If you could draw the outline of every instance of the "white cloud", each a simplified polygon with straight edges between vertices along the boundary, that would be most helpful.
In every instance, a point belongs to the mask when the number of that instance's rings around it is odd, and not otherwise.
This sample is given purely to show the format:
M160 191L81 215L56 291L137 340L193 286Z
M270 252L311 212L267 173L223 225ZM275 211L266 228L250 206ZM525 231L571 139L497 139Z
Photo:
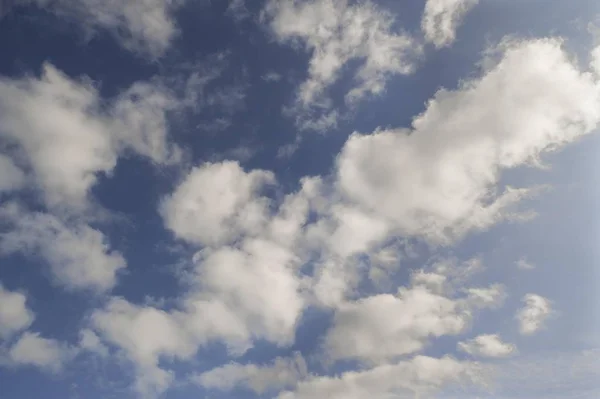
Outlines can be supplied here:
M197 306L206 306L203 302L221 302L229 311L250 333L252 338L261 338L280 345L287 345L293 342L296 324L304 307L304 301L300 292L300 280L297 274L295 256L289 251L269 241L247 239L239 249L228 247L202 252L197 262L198 280L201 290L195 298ZM263 289L266 285L270 289Z
M29 327L33 321L35 316L33 312L27 307L26 303L27 297L21 292L8 291L0 283L0 338L7 339L15 333Z
M88 196L90 188L96 184L98 174L108 174L114 169L119 153L126 148L130 148L158 163L165 163L177 158L178 149L167 143L165 113L178 105L165 89L145 83L137 83L117 97L108 107L102 107L99 94L89 81L71 79L49 64L45 64L40 78L26 77L19 79L0 78L0 137L9 145L18 147L17 154L29 163L47 205L71 212L87 209L89 200Z
M276 391L293 388L299 381L307 376L307 367L305 362L300 354L296 354L293 358L277 358L270 364L262 366L258 366L254 364L245 364L231 363L227 365L213 369L193 377L194 381L205 388L226 391L241 387L251 390L257 394L262 395L267 392Z
M519 323L519 330L522 335L531 335L535 333L543 327L546 320L552 313L552 305L549 300L541 296L534 294L528 294L523 297L524 306L518 311L516 316Z
M485 335L480 335L472 339L465 342L459 342L457 346L458 349L467 353L473 356L482 357L489 357L493 358L506 357L516 353L516 349L515 345L503 342L497 334L483 334Z
M20 188L24 185L25 181L25 175L23 171L15 165L13 161L8 157L4 155L0 154L0 195L4 192L10 192Z
M591 74L580 71L563 50L560 41L551 39L509 42L503 45L500 60L487 68L481 78L463 83L457 91L440 90L429 102L425 111L413 120L413 129L380 130L370 135L352 134L337 159L337 185L347 201L390 223L396 232L403 236L419 236L436 243L449 243L474 230L481 230L506 218L522 218L528 214L514 212L515 203L536 191L510 188L500 192L497 184L502 170L536 163L543 154L556 149L594 130L600 119L600 89Z
M94 311L91 317L92 326L109 342L120 348L136 367L136 379L135 386L137 391L144 395L150 396L164 392L172 382L173 376L172 372L159 368L159 360L160 356L183 359L188 358L196 352L197 348L196 341L185 329L177 317L159 309L152 307L137 306L119 298L112 298L104 309Z
M320 398L343 399L357 399L370 398L377 399L398 398L431 397L441 389L457 384L466 383L479 383L482 377L479 367L474 363L458 361L449 357L437 358L422 356L417 356L412 359L360 371L345 372L339 377L315 377L299 383L296 391L281 393L278 399L307 399Z
M469 301L474 308L497 308L502 305L507 297L506 288L500 284L493 284L485 288L479 287L472 287L464 290L467 294L467 301Z
M518 268L522 270L531 270L535 268L535 265L527 260L526 258L520 258L520 259L515 262L515 263L517 267Z
M264 186L274 182L274 175L270 172L257 170L246 173L236 162L208 163L193 169L171 195L163 200L161 211L167 227L178 237L196 244L214 246L227 243L238 238L242 233L255 234L266 224L268 200L258 195Z
M43 338L37 333L25 332L19 339L10 349L8 353L9 358L13 365L18 366L35 366L51 372L57 372L61 370L64 364L73 354L71 350L57 341L52 339Z
M66 223L50 214L38 212L26 212L13 202L0 207L0 216L11 226L8 231L0 234L0 252L4 254L18 252L40 256L43 260L49 264L53 276L58 283L70 289L90 289L98 291L109 290L116 284L117 273L127 265L124 259L118 252L110 250L105 236L100 232L80 222Z
M358 60L360 65L354 76L354 87L347 92L345 99L349 105L355 104L365 96L381 94L385 89L386 82L389 76L397 74L407 74L413 71L415 54L421 50L411 37L401 32L397 33L392 30L394 19L391 14L368 1L352 5L346 0L313 0L306 2L288 0L268 2L263 11L263 19L268 22L277 40L283 43L298 43L305 46L311 53L307 80L302 83L297 93L297 105L301 113L299 120L301 126L313 128L326 128L333 125L337 114L324 111L332 105L326 93L328 88L338 80L345 65L354 60Z
M268 83L275 82L279 82L282 78L281 74L278 73L274 71L269 71L271 72L268 72L261 77L261 79Z
M228 0L229 4L225 13L229 15L237 22L242 21L250 17L250 13L245 4L245 0Z
M479 0L427 0L421 23L421 26L427 41L433 43L437 48L446 47L453 43L456 37L456 32L466 14L475 6L478 4Z
M108 348L102 343L100 339L95 332L89 329L85 329L80 332L79 349L89 352L94 353L102 357L108 356L109 352Z
M459 302L431 292L423 285L409 288L401 288L397 296L385 294L368 297L355 302L341 305L335 314L333 326L328 332L325 339L325 346L328 357L332 360L355 358L375 363L402 355L413 353L422 349L430 337L439 337L445 335L454 335L463 331L468 325L470 314L460 307Z
M57 15L74 21L79 24L81 29L88 34L94 34L98 29L106 30L115 37L121 46L129 50L155 58L160 57L167 49L178 32L173 14L175 10L183 4L183 0L131 0L127 1L113 0L80 0L75 2L68 0L15 0L16 5L34 4Z

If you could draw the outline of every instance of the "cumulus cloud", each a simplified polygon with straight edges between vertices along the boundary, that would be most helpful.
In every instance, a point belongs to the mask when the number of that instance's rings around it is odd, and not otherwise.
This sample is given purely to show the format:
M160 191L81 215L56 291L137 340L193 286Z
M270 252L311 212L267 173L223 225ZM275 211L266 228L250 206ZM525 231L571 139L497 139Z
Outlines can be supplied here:
M515 263L517 267L518 268L522 270L531 270L535 268L535 265L527 260L526 258L519 258Z
M79 222L67 223L48 213L26 211L14 203L10 203L0 207L0 215L8 229L0 234L0 253L5 254L19 252L29 255L36 255L48 263L53 276L58 283L69 289L91 289L97 291L105 291L110 289L115 285L118 272L126 266L126 262L120 253L110 250L106 237L99 231Z
M409 74L414 68L414 59L420 48L410 36L401 32L394 32L393 26L394 20L392 15L369 1L351 5L347 0L313 0L306 2L287 0L285 1L269 1L263 11L263 19L267 21L276 39L282 43L298 43L311 52L307 80L302 83L297 92L297 105L300 111L306 113L299 116L300 126L324 130L335 124L337 119L336 113L323 111L331 107L331 101L327 95L327 89L339 79L342 69L351 61L356 60L361 63L355 74L353 87L345 94L345 102L350 105L355 104L367 95L381 94L384 90L389 76L399 74Z
M217 245L227 243L239 237L243 233L250 234L257 233L266 222L267 199L259 195L264 186L274 182L274 175L270 172L257 170L247 173L234 161L213 164L208 163L193 169L172 194L163 201L161 211L167 227L178 237L193 243L204 245Z
M196 352L197 347L195 342L173 315L153 307L137 306L119 298L111 298L105 308L97 310L91 315L91 321L94 328L98 330L106 340L119 348L134 364L137 368L136 390L143 395L151 395L163 392L170 384L173 378L172 372L159 368L158 364L160 356L166 356L170 358L188 358Z
M444 47L448 46L454 42L456 37L456 32L466 14L475 6L478 4L479 0L427 0L421 23L421 26L427 41L432 43L438 48Z
M257 394L262 395L267 392L276 391L293 388L299 381L306 377L308 373L306 363L300 354L296 354L291 358L277 358L270 364L261 366L253 364L247 364L231 363L224 366L213 369L193 377L193 381L205 388L225 391L229 391L235 388L243 388L251 390Z
M427 109L413 121L413 129L379 130L370 135L352 134L337 159L337 185L346 200L388 222L398 234L405 236L419 236L436 243L449 243L472 231L482 230L506 218L519 220L530 215L514 210L515 204L536 191L531 188L507 188L501 191L497 186L501 171L525 165L536 165L542 155L593 131L600 120L600 90L592 75L579 70L562 48L560 41L551 39L509 42L502 46L498 62L487 67L481 78L465 82L456 91L442 89L428 102Z
M516 316L519 323L519 330L522 335L532 335L544 327L544 324L548 318L552 313L552 304L548 299L536 294L528 294L523 297L524 306L518 311Z
M483 334L485 335L480 335L470 340L458 343L457 348L462 351L474 356L481 357L489 357L493 358L506 357L516 353L516 349L515 345L503 342L498 334Z
M10 337L15 333L24 329L30 326L34 319L35 315L26 305L26 295L20 292L8 291L0 283L0 338L6 339Z
M446 297L433 293L422 285L409 288L401 288L397 296L386 294L371 296L352 303L342 304L336 312L332 327L328 332L325 339L325 346L328 357L332 360L355 358L374 363L419 351L424 347L430 337L459 334L468 326L470 314L461 307L458 302Z
M348 359L376 365L373 369L330 377L310 377L281 398L338 397L386 397L391 393L428 393L446 381L454 381L472 369L470 363L419 356L396 364L397 358L421 351L433 338L465 332L478 309L499 307L506 296L506 289L498 284L470 287L464 283L481 268L481 261L475 258L467 262L441 261L411 276L410 283L396 293L361 297L355 289L362 278L369 275L370 259L384 269L398 263L398 252L388 252L397 238L424 239L433 244L449 244L469 233L520 214L511 207L530 192L526 189L497 189L502 170L539 163L541 156L594 130L600 117L598 85L592 74L579 70L555 39L503 43L494 62L489 58L481 78L466 82L455 91L440 90L408 130L387 130L349 137L329 177L303 179L298 191L279 199L265 196L264 188L276 182L272 173L262 170L246 171L234 162L206 163L192 169L159 206L164 222L174 235L198 249L186 274L186 288L175 308L168 311L115 298L92 315L92 329L104 340L114 345L136 365L139 392L162 392L170 385L174 374L161 363L161 359L191 359L200 347L212 341L224 342L232 356L240 355L260 339L281 347L292 344L298 321L308 305L331 306L334 320L323 341L323 353L332 361ZM258 386L251 381L271 380L271 367L234 364L210 371L199 382L220 389ZM485 340L464 342L487 354L499 349Z
M34 5L48 10L56 15L76 22L84 32L92 34L99 30L106 30L115 37L120 45L129 50L154 58L160 57L168 48L178 31L173 14L175 10L183 4L184 0L133 0L129 1L109 0L82 0L75 2L68 0L15 0L13 5Z
M299 383L295 391L285 392L279 395L278 399L309 399L325 397L335 399L361 399L367 397L376 399L397 398L430 397L443 388L460 383L479 383L482 379L479 367L474 363L458 361L450 357L436 358L424 356L417 356L412 359L379 366L374 368L360 371L349 371L338 377L317 376Z
M37 333L25 332L9 350L8 355L12 365L17 366L33 366L41 368L53 373L61 370L65 363L73 354L70 348L53 339L44 338Z
M98 175L110 173L115 167L119 153L124 149L130 148L158 163L165 163L177 157L177 149L167 142L165 112L176 105L166 90L144 83L138 83L122 93L107 109L101 105L101 100L96 89L83 79L73 80L49 64L45 64L40 78L26 77L19 79L0 78L0 138L18 148L18 154L27 161L49 207L58 207L71 211L85 209L88 205L89 190L96 183Z
M95 332L89 329L85 329L80 332L80 338L78 346L80 350L85 351L96 354L101 357L105 357L109 355L109 351L107 347L102 342L98 336Z

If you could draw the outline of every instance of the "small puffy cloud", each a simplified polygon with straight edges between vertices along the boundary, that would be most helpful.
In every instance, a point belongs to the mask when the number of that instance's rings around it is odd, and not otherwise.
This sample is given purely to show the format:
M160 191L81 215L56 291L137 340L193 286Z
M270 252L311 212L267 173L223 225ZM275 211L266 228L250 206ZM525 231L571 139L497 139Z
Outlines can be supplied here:
M235 162L228 161L220 163L207 163L191 170L184 180L171 195L163 200L161 211L167 227L178 237L196 244L213 246L230 242L243 234L256 234L266 223L268 200L259 195L264 186L274 182L274 175L270 172L257 170L247 173Z
M421 26L427 41L433 43L437 48L446 47L453 43L456 37L456 32L466 14L475 6L478 4L479 0L427 0L421 23Z
M531 335L535 333L543 327L546 320L553 313L551 303L548 299L536 294L528 294L523 297L524 306L517 312L516 318L519 322L519 330L522 335Z
M379 366L370 369L346 372L337 377L316 376L299 383L296 390L280 394L277 399L312 399L316 398L349 399L356 399L371 398L375 399L398 398L431 397L437 392L444 388L457 384L468 383L479 383L481 379L481 370L477 364L469 362L460 362L450 357L436 358L424 356L417 356L409 360Z
M94 114L98 99L95 91L89 84L74 82L50 65L45 65L41 78L24 78L20 80L0 79L0 136L10 143L18 144L26 155L33 170L38 184L42 187L46 201L50 205L67 204L80 207L84 205L89 188L95 183L97 173L110 171L116 165L116 153L107 126Z
M527 260L526 258L520 258L520 259L515 262L515 263L517 267L518 268L522 270L531 270L535 268L535 265Z
M92 326L96 329L105 340L118 347L136 367L136 377L135 388L142 395L150 396L164 392L174 379L172 373L159 367L159 357L186 359L193 355L197 349L196 342L183 326L177 317L162 310L153 307L137 306L119 298L111 298L108 304L103 309L95 310L91 317Z
M57 372L61 370L64 364L73 354L72 350L55 340L41 337L38 333L25 332L10 349L8 354L11 364L15 366L33 366L41 368L51 372Z
M500 284L493 284L487 287L475 287L467 288L463 291L467 294L467 300L473 307L482 309L487 308L498 308L503 304L507 296L506 290L504 286Z
M168 48L178 31L174 17L174 11L183 4L184 0L131 0L127 1L111 0L80 0L75 2L68 0L16 0L13 5L23 5L34 4L51 12L60 17L66 18L79 24L81 29L90 35L99 30L106 30L116 38L120 45L129 50L154 58L160 57Z
M25 181L25 175L23 171L15 165L13 161L8 157L0 153L0 194L4 192L10 192L20 188L24 185Z
M95 332L89 329L83 329L80 333L79 347L81 350L96 354L102 357L106 357L109 353L108 349L102 342Z
M247 239L239 249L228 247L201 252L197 264L199 291L194 297L196 307L207 307L209 302L220 302L229 310L230 314L250 332L250 338L261 338L280 345L293 343L296 324L304 307L304 300L300 291L301 285L297 270L297 260L290 251L269 241ZM268 284L269 289L264 289L264 284Z
M15 333L24 329L30 326L34 319L34 313L27 307L25 294L18 292L8 291L0 283L0 338L7 339Z
M206 388L224 391L228 391L238 388L242 388L251 390L257 394L262 395L267 392L293 388L298 382L307 376L307 367L305 362L300 354L296 354L293 358L276 358L271 364L265 365L245 364L231 363L227 365L213 369L193 377L194 382Z
M470 232L484 229L504 219L520 220L528 215L514 209L518 202L540 190L529 188L499 190L497 186L502 170L539 163L541 156L594 131L600 120L600 90L597 82L590 73L579 70L562 48L561 41L550 39L508 42L503 46L498 62L488 67L481 78L465 82L456 91L440 90L429 102L425 111L413 120L413 129L380 130L368 135L355 133L348 139L337 160L337 186L347 201L388 222L396 233L405 237L419 236L436 243L450 243Z
M99 174L108 174L114 169L119 153L128 148L158 163L167 163L177 158L178 149L168 143L167 134L166 112L176 107L177 103L164 88L146 83L137 83L122 93L106 106L95 87L85 79L73 80L49 64L44 64L41 77L25 77L18 79L0 78L0 136L7 144L18 148L18 152L29 165L46 203L50 207L57 207L72 213L86 209L89 204L88 193L96 182Z
M516 349L515 345L503 342L497 334L484 334L467 341L458 343L457 348L462 351L477 357L484 357L497 358L510 356L516 353Z
M421 350L427 342L428 338L458 334L468 326L470 315L462 309L458 302L443 296L433 293L423 286L416 286L411 288L401 288L397 296L383 294L369 297L350 303L341 305L335 314L332 328L328 332L325 339L325 346L328 357L332 360L355 358L375 363Z
M368 94L380 94L384 91L388 77L397 74L407 74L413 71L415 54L419 52L420 48L409 35L393 30L394 19L392 15L369 1L353 4L346 0L314 0L303 2L293 0L269 1L263 11L263 19L267 21L276 39L283 43L300 43L311 53L307 80L302 83L297 93L297 107L307 115L300 115L301 125L312 128L326 128L335 124L335 114L323 111L332 105L326 94L327 89L339 79L342 69L351 61L358 61L360 65L354 76L354 85L346 94L345 99L348 104L355 104Z
M34 212L27 212L14 203L10 203L0 207L0 215L9 226L8 230L0 233L0 253L6 254L18 252L36 255L48 263L53 276L58 283L69 289L91 289L95 291L105 291L110 289L115 285L118 272L126 266L126 262L120 253L110 250L106 237L99 231L79 222L67 223L48 213Z

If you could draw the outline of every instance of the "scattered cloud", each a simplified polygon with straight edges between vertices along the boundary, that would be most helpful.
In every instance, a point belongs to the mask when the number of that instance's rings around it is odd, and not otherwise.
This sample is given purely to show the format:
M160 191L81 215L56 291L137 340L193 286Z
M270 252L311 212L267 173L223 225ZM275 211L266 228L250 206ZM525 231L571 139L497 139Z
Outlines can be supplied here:
M456 32L466 14L479 3L479 0L427 0L421 23L421 26L427 41L434 44L436 48L446 47L452 44L456 38Z
M523 297L524 306L518 311L516 316L519 323L519 330L522 335L532 335L544 327L544 323L552 313L552 309L551 302L547 299L541 296L534 294L528 294Z
M115 37L119 44L126 49L153 58L158 58L163 55L179 32L173 15L175 10L183 4L183 0L133 0L124 2L117 0L82 0L75 2L68 0L15 0L13 6L34 4L51 12L57 16L78 23L82 31L91 36L101 30L106 31Z
M20 292L8 291L0 283L0 338L7 339L17 332L18 332L27 328L31 325L35 317L34 313L27 307L26 300L27 300L26 295Z
M413 120L413 129L378 130L368 135L355 133L349 138L337 159L337 184L346 200L388 222L402 236L419 236L436 243L450 243L472 231L482 230L502 220L523 218L527 216L514 208L519 201L534 194L539 188L507 188L500 192L497 184L502 170L539 163L542 155L593 131L600 120L598 84L590 74L579 70L562 48L559 40L542 39L506 43L501 50L500 61L485 70L481 78L465 82L455 91L440 89L428 103L427 109Z
M59 372L67 360L73 356L71 349L55 340L42 337L37 333L25 332L11 348L8 353L11 362L13 366L33 366L41 368L53 373Z
M535 265L527 260L526 258L519 258L515 263L517 267L518 268L522 270L531 270L535 269Z
M299 126L316 130L324 130L334 125L337 115L335 111L330 111L332 104L326 90L340 78L343 69L350 61L359 60L360 65L355 73L353 87L345 94L345 102L349 105L354 105L366 96L381 94L385 89L387 79L392 75L400 74L404 75L413 72L415 57L420 51L420 47L409 35L402 32L393 32L394 18L391 14L369 1L358 4L352 4L346 0L312 0L307 2L287 1L269 1L263 10L262 19L268 23L275 37L279 42L297 44L305 47L311 54L308 71L308 78L299 86L296 102Z
M515 354L517 350L515 345L503 342L497 334L483 334L485 335L480 335L470 340L458 343L457 348L462 351L477 357L484 357L497 358L506 357Z
M19 252L28 255L38 256L49 265L53 277L58 284L72 290L90 289L94 291L105 291L111 289L116 283L117 275L126 265L126 261L120 253L110 250L106 238L103 233L80 222L66 223L48 213L26 211L13 202L0 207L0 214L5 224L10 225L9 230L0 234L0 253L5 254Z
M193 377L194 381L205 388L226 391L230 391L236 388L242 388L251 390L257 394L262 395L267 392L278 391L295 387L297 383L308 375L306 363L300 354L296 354L291 358L276 358L271 364L260 366L253 364L245 364L231 363L224 366L213 369Z
M71 213L89 208L89 190L96 184L98 174L108 174L114 169L119 154L125 149L129 148L157 163L168 163L178 158L179 149L169 144L166 135L165 112L177 106L176 102L164 89L145 83L136 83L116 98L106 111L101 105L99 94L89 81L71 79L49 64L44 64L41 77L26 77L19 79L0 78L0 137L18 149L15 155L22 158L29 164L47 205Z
M444 388L453 385L464 383L478 383L481 379L480 370L477 364L469 362L460 362L450 357L436 358L421 356L417 356L411 359L379 366L371 369L347 372L337 377L315 376L305 381L299 383L295 391L285 392L279 395L278 399L308 399L326 397L331 398L358 399L367 397L376 399L393 398L430 397Z
M234 161L214 164L207 163L190 171L186 178L171 195L164 200L161 207L161 212L169 229L178 237L193 243L204 245L217 245L229 242L237 238L243 233L253 234L266 222L267 199L259 196L260 191L266 185L274 182L274 175L270 172L257 170L247 173Z

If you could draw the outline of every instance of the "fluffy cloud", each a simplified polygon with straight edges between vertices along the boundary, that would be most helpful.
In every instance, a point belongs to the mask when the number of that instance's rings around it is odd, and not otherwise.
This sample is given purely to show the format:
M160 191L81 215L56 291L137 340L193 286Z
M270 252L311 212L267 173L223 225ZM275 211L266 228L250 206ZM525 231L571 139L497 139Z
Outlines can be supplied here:
M129 50L155 58L162 55L178 32L174 18L172 13L185 2L181 0L133 0L124 2L117 0L82 0L75 2L68 0L16 0L14 5L24 5L33 4L49 10L58 16L73 20L80 25L81 29L91 34L100 29L106 30L116 38L121 46Z
M198 266L199 274L198 278L201 289L196 306L204 306L203 301L218 301L224 304L230 311L250 332L255 338L262 338L282 345L292 343L297 321L304 307L304 301L300 293L300 280L297 274L294 254L268 241L260 240L246 240L241 249L223 248L203 254ZM260 289L266 285L270 289Z
M221 163L207 163L200 167L194 168L172 194L163 201L161 212L167 226L177 237L202 245L217 245L229 242L239 237L241 233L256 234L266 223L268 200L259 196L260 191L267 184L274 182L273 173L258 170L247 173L235 162L228 161Z
M165 113L177 105L166 90L143 83L136 83L113 101L107 109L101 106L101 100L97 91L88 81L71 79L49 64L45 64L40 78L26 77L19 79L0 78L0 136L7 144L18 147L17 154L29 163L47 205L72 211L85 209L88 205L88 192L96 182L98 174L111 172L116 164L119 153L126 148L130 148L158 163L165 163L177 157L177 149L167 143Z
M79 346L78 346L81 350L96 354L102 357L108 356L109 352L108 348L104 345L94 331L87 329L85 329L80 332L80 337Z
M463 331L468 325L471 316L456 301L433 293L423 286L416 286L411 288L401 288L397 296L385 294L368 297L355 302L341 305L334 318L333 327L329 330L325 339L325 346L328 356L332 360L354 358L376 363L402 355L413 353L422 349L430 337L438 337L444 335L454 335Z
M351 61L356 60L360 61L360 66L354 76L355 86L347 92L345 99L348 104L354 104L368 94L379 94L384 91L387 78L395 74L407 74L413 71L414 56L420 49L410 36L403 33L395 33L392 28L394 20L391 14L381 9L369 1L354 5L345 0L313 0L306 2L288 0L284 1L269 1L263 12L263 18L267 20L277 40L281 42L296 42L304 45L311 54L307 80L300 86L297 96L297 104L303 111L312 110L317 116L309 114L300 117L302 121L301 126L324 129L336 123L336 113L322 111L332 106L325 92L340 76L342 68Z
M504 286L500 284L493 284L486 288L478 287L472 287L464 290L468 295L467 299L474 307L481 308L497 308L501 306L507 297L507 294Z
M92 324L101 334L107 340L121 349L137 368L136 390L143 395L150 395L163 392L171 383L173 376L171 372L159 368L158 363L161 356L172 358L188 358L196 352L197 348L196 342L175 316L154 307L137 306L119 298L112 298L104 308L94 312L91 318Z
M471 231L483 229L505 218L521 218L529 216L512 210L517 202L532 193L531 189L508 188L499 192L497 185L502 170L538 163L542 155L593 131L600 120L600 90L592 75L579 70L562 48L560 41L551 39L507 42L500 49L499 60L493 65L490 61L481 78L466 82L456 91L440 90L429 102L426 110L413 120L413 129L381 130L369 135L354 134L349 138L337 160L337 177L339 190L348 201L390 223L400 235L424 237L431 242L449 243Z
M427 41L432 43L438 48L448 46L455 41L456 31L464 17L471 9L478 4L479 0L427 0L421 23L421 26Z
M519 330L522 335L531 335L535 333L543 327L546 320L552 313L552 309L551 302L547 299L541 296L534 294L528 294L523 297L524 306L518 311L516 316L519 323Z
M23 293L8 291L0 284L0 338L6 339L13 335L13 334L30 326L34 319L34 313L26 306L26 297Z
M477 383L481 381L481 373L479 368L476 364L467 362L460 362L449 357L437 358L422 356L417 356L409 360L380 366L368 370L347 372L338 377L315 377L300 383L295 391L282 393L278 399L309 399L326 397L333 399L361 399L367 397L376 399L397 398L431 397L436 392L445 387L455 384L468 382Z
M117 273L127 265L124 259L118 252L110 250L105 236L99 231L79 222L66 223L51 214L25 211L12 202L0 207L0 215L9 227L7 231L0 233L0 253L4 254L18 252L37 255L49 264L53 276L58 283L69 289L91 289L97 291L103 291L108 290L114 286L116 282Z
M493 358L510 356L516 352L516 347L512 344L503 342L497 334L483 334L485 335L480 335L472 339L465 342L459 342L457 346L458 349L467 353L473 356L484 357L491 357Z
M19 339L9 350L8 355L13 366L35 366L52 372L56 372L60 371L64 364L73 354L71 350L57 341L52 339L43 338L39 334L35 333L25 332Z
M531 270L535 268L535 265L524 258L520 258L520 259L515 262L515 263L517 267L518 268L522 270Z
M261 366L250 364L243 365L236 363L231 363L222 367L216 368L193 377L194 381L205 388L225 391L229 391L235 388L242 388L249 389L260 395L266 392L292 388L296 385L298 381L306 377L307 373L307 367L304 360L299 353L292 358L276 358L272 364Z

